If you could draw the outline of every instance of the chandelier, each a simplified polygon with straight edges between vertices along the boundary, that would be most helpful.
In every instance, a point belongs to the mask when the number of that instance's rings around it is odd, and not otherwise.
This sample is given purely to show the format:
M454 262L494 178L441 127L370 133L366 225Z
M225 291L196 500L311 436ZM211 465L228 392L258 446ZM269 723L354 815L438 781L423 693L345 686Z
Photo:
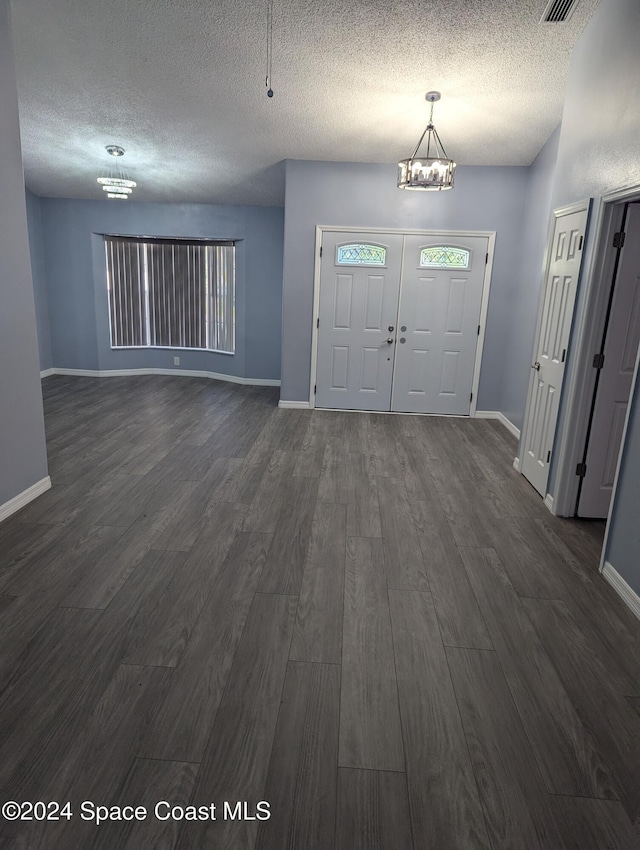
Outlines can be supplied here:
M429 122L418 142L410 158L398 161L398 175L397 186L402 189L421 190L441 190L453 188L456 163L448 158L433 122L434 103L442 97L438 91L429 91L424 98L431 103L431 109ZM425 156L418 158L417 153L426 135L427 137L427 147Z
M107 194L107 198L114 199L127 200L132 191L137 185L135 181L128 179L120 164L120 159L125 153L124 149L116 145L108 145L105 150L116 159L116 163L107 176L97 178L97 182L101 184L102 188Z

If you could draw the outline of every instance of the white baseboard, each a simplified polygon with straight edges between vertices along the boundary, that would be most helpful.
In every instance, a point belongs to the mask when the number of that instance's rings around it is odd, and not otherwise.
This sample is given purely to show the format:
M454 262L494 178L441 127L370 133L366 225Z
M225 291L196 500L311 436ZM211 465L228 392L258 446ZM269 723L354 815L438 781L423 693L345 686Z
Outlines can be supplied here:
M554 503L554 498L551 494L547 493L544 498L544 504L551 513L555 515L553 507Z
M518 472L520 472L520 458L516 456L513 461L513 468Z
M280 399L278 406L281 408L294 409L310 409L310 403L307 401L292 401L284 400Z
M123 376L156 375L202 377L245 385L258 386L267 386L280 387L280 380L271 379L249 378L224 374L215 372L177 369L148 368L116 370L92 370L59 368L55 367L40 373L42 378L51 375L68 375L92 377L119 377Z
M0 522L4 520L46 491L51 488L51 478L47 476L34 484L10 500L0 506Z
M640 597L628 584L625 580L608 561L605 561L601 573L635 615L640 620Z
M475 414L475 418L494 419L499 421L512 435L518 439L520 438L520 430L500 411L486 411L476 410Z

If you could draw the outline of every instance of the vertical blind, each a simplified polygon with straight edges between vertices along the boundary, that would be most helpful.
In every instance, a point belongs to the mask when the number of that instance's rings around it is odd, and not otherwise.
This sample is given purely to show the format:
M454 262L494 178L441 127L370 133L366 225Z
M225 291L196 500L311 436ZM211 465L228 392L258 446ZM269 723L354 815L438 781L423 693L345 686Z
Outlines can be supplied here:
M112 348L131 347L161 347L202 349L234 353L235 297L235 245L230 242L197 242L139 239L105 236L106 259Z

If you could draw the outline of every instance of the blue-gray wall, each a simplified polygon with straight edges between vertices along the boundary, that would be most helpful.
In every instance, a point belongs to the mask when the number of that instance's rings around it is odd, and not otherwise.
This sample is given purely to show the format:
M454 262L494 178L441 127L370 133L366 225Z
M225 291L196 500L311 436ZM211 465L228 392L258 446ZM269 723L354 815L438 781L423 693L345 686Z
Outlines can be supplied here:
M510 324L505 349L502 395L499 409L517 428L522 428L529 380L537 317L544 273L544 258L549 232L553 184L560 132L559 126L541 150L529 170L522 231L519 286L513 289L512 301L509 308Z
M285 222L283 300L282 375L281 397L286 400L304 401L309 399L312 330L315 225L328 225L360 228L480 230L497 232L490 298L478 400L478 409L502 410L504 349L512 320L509 309L520 281L523 212L527 187L528 167L459 167L454 191L439 193L406 192L396 189L396 165L295 161L286 163Z
M0 471L0 506L11 500L47 476L47 465L33 290L28 241L25 194L20 141L16 85L10 31L8 1L0 0L0 187L0 318Z
M41 371L51 368L53 364L51 348L48 300L45 269L44 250L44 239L42 223L41 202L39 197L26 190L26 204L33 287L34 291L40 367Z
M597 198L617 189L640 184L640 3L636 0L602 0L573 51L564 107L552 203L557 206L591 196ZM631 406L628 432L622 458L622 470L613 512L606 557L632 588L640 595L640 426L640 384L637 384ZM594 238L587 239L587 265L594 248Z
M95 370L162 368L217 372L234 376L278 380L280 361L283 212L281 208L121 202L104 200L88 201L42 198L40 202L53 367ZM182 362L178 368L173 366L174 351L154 349L114 350L110 349L104 246L102 237L104 233L164 237L204 237L236 240L236 353L232 356L199 351L178 351Z

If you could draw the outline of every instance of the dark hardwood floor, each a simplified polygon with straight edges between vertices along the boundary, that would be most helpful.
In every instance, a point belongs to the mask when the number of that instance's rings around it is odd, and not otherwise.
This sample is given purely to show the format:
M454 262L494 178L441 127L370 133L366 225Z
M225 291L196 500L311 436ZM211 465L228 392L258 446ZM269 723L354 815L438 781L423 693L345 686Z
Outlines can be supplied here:
M517 443L500 424L491 421L277 409L278 390L175 377L93 379L56 376L43 381L52 489L0 526L0 801L70 803L72 818L46 822L0 818L0 848L61 850L137 848L257 850L615 850L640 848L640 624L597 572L603 525L555 519L512 465ZM90 803L107 807L146 806L146 819L92 822ZM255 819L259 801L270 803L270 820Z

